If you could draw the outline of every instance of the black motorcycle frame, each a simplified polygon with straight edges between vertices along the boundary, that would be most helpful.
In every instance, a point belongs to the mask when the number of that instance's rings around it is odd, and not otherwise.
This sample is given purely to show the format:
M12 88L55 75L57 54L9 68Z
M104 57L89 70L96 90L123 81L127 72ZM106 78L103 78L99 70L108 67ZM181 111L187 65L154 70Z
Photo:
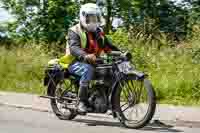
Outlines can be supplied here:
M98 75L98 72L101 71L106 71L109 69L113 70L112 71L111 75L112 81L111 79L112 86L108 88L108 96L107 94L108 100L108 106L112 108L113 112L114 111L114 107L113 105L114 101L113 101L116 90L117 89L120 82L120 81L125 80L143 80L147 75L144 74L144 73L134 70L132 74L125 74L119 71L119 69L117 65L123 62L124 61L129 61L129 59L125 58L118 59L120 58L115 59L114 63L107 65L109 64L99 64L95 66L96 70L96 74L95 72L96 77L104 78L106 76L105 72L103 75ZM62 69L59 65L55 65L52 67L48 67L45 71L44 85L47 86L51 82L53 82L56 87L56 82L57 82L66 78L68 78L72 81L76 83L79 83L76 81L78 81L75 75L71 74L66 70ZM47 95L51 97L49 88L48 87L47 91ZM103 62L103 60L102 59L98 59L98 62ZM96 80L95 77L94 80Z

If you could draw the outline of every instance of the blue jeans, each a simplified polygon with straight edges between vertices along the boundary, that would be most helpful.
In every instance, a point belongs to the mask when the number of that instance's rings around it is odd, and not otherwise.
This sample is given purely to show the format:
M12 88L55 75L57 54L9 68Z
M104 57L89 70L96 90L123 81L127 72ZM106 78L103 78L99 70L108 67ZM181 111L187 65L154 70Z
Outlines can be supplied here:
M80 62L76 61L78 62L76 62L71 65L70 66L68 70L69 70L69 72L81 77L80 80L80 85L84 84L88 84L91 79L92 81L95 72L95 68L91 65L86 63Z

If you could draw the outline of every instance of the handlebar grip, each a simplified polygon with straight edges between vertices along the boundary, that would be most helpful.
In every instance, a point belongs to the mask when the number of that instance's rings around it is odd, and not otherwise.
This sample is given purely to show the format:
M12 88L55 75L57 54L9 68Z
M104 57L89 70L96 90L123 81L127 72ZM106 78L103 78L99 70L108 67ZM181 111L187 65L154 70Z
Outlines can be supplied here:
M119 56L123 53L120 51L112 51L108 54L113 55Z

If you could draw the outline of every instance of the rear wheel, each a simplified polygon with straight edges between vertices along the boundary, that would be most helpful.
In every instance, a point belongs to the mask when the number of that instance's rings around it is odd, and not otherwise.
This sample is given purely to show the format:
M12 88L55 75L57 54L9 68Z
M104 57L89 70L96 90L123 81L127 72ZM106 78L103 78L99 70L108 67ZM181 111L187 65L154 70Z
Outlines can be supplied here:
M152 118L155 112L156 104L155 93L153 88L149 80L145 79L143 80L125 80L120 82L117 89L114 97L116 113L121 122L125 127L138 129L136 128L141 128L148 124Z
M71 81L69 80L62 80L55 82L51 81L51 82L48 89L49 91L49 95L53 97L57 97L59 99L50 99L50 103L53 111L56 116L60 119L65 120L70 120L75 118L77 114L75 110L75 107L77 103L76 100L77 99L76 96L77 92L76 94L77 87L75 85L71 84ZM75 100L67 100L63 98L72 98Z

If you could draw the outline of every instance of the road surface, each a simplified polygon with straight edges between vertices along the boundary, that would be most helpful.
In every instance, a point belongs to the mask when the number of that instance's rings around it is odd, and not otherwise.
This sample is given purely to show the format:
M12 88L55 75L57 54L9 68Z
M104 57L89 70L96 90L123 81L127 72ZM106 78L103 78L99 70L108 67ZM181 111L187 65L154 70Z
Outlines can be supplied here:
M199 133L200 131L200 127L198 124L194 127L192 128L186 125L181 126L181 124L177 127L173 127L174 123L171 123L172 127L168 126L159 126L155 124L151 124L148 126L140 130L128 129L121 127L117 120L113 120L111 116L106 116L99 115L89 114L86 116L77 116L73 121L69 121L59 120L52 113L35 111L29 109L17 108L0 105L0 133L157 133L155 132L160 133L160 132L167 133L182 132L189 133Z

